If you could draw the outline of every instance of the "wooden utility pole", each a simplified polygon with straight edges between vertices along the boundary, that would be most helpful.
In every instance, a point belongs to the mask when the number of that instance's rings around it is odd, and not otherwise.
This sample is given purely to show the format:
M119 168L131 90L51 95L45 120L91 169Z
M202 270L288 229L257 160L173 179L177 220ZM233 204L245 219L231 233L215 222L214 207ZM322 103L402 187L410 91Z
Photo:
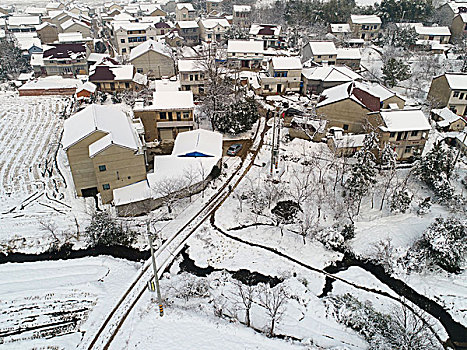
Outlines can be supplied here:
M152 262L154 273L155 288L157 293L157 298L159 307L159 311L161 318L164 314L162 302L162 299L160 290L158 274L154 252L152 237L150 230L150 223L148 220L147 225L147 231L149 242Z

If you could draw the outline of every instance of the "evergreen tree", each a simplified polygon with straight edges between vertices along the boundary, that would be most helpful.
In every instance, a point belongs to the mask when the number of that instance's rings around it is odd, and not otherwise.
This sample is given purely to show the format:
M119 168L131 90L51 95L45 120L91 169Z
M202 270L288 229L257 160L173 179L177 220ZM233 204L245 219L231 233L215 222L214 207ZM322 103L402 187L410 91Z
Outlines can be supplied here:
M444 219L440 217L436 219L434 223L428 227L419 243L419 245L425 252L430 260L437 265L449 272L459 272L465 259L465 255L467 251L467 228L464 222L452 217Z
M410 205L412 201L412 194L407 189L403 188L404 189L396 189L391 197L390 204L390 208L391 212L401 213L405 213L410 207Z
M397 82L405 80L410 77L410 73L409 66L402 62L402 61L395 58L389 58L385 63L382 69L384 83L390 86L390 87L394 87L397 83Z
M4 39L0 39L0 81L4 81L10 78L13 78L17 75L22 72L26 72L31 70L31 66L27 57L22 55L22 51L16 46L13 39L6 38Z
M415 45L418 39L418 35L414 27L405 26L401 28L397 27L392 29L393 30L389 29L387 34L385 37L387 38L386 43L392 46L396 47L400 47L408 50L411 46Z
M431 0L382 0L380 4L376 5L377 13L382 19L383 23L411 22L426 22L433 13L434 8Z
M89 225L85 230L86 239L89 246L94 247L99 245L108 246L120 245L129 246L136 240L135 233L117 222L109 213L104 211L105 212L96 212L93 216Z
M216 122L216 129L221 132L226 133L233 134L237 134L245 131L250 130L253 124L257 120L259 116L257 107L256 102L252 99L245 99L232 104L228 107L226 112L219 117Z

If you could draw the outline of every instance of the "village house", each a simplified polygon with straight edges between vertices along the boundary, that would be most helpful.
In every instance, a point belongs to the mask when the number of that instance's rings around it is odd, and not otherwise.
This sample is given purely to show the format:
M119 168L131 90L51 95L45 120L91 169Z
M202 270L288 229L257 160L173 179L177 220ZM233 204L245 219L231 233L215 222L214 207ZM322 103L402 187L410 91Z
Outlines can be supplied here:
M343 130L339 128L333 128L331 135L327 137L327 144L331 151L338 157L350 157L354 155L363 147L366 134L349 134L343 133Z
M303 47L302 52L302 62L307 62L305 61L311 60L315 63L321 64L334 65L336 64L337 55L337 51L335 46L332 41L310 41Z
M19 96L37 96L54 95L73 96L76 92L78 88L82 85L81 81L77 79L68 78L64 78L61 76L51 76L49 77L39 78L35 80L27 82L19 88L18 87Z
M345 41L351 37L351 33L352 33L350 26L350 24L346 23L331 23L329 26L329 31L337 40L341 42Z
M446 2L438 8L436 10L441 25L451 26L452 22L454 18L457 14L467 12L467 1L456 0L452 0Z
M165 35L169 33L172 29L171 24L170 26L167 22L161 21L158 22L154 24L154 25L156 29L156 35L159 36Z
M89 73L89 81L94 83L99 91L108 92L110 93L119 92L126 90L138 90L147 85L147 80L144 75L136 73L133 65L99 65L94 67Z
M191 21L195 20L196 16L196 12L192 4L190 3L177 3L176 6L175 13L176 17L176 21Z
M13 33L22 32L20 33L31 32L36 32L36 26L41 25L41 18L38 16L10 16L7 20L7 28L9 32Z
M287 47L286 41L282 34L282 28L280 25L262 24L252 24L249 31L249 35L250 39L258 40L262 40L264 45L263 47L264 49L271 48L282 49Z
M157 34L157 32L154 26L150 23L135 23L127 22L123 23L113 23L115 41L119 55L128 56L130 53L130 51L141 43L146 41L150 39L155 41Z
M84 38L85 37L92 37L92 34L91 27L85 23L81 21L74 19L70 19L61 24L61 32L64 33L78 32L82 34Z
M136 72L147 75L149 78L158 79L164 76L170 77L175 75L174 59L171 56L171 49L167 45L150 39L149 41L144 42L132 49L129 58L129 62L136 68Z
M81 33L77 32L71 32L69 33L59 33L58 36L58 43L63 44L85 44L88 49L91 53L95 51L94 44L94 39L89 37L85 38Z
M467 12L463 12L465 13L460 13L455 16L450 27L452 35L452 38L456 40L461 38L467 34Z
M301 87L301 81L302 65L299 57L273 57L269 62L269 67L267 72L260 72L259 78L261 86L260 94L264 95L275 94L280 94L288 92L299 92Z
M176 27L180 35L184 40L184 44L189 46L198 45L200 42L200 29L198 23L195 21L181 21L177 22Z
M186 59L182 60L178 60L178 64L179 78L181 86L181 91L190 91L196 96L202 95L204 92L205 81L204 76L204 69L201 65L200 60L194 59Z
M352 81L362 81L363 79L361 76L345 66L327 66L321 67L306 68L302 68L303 93L308 94L320 94L326 89Z
M223 0L206 0L206 13L209 14L214 11L219 12L223 11L222 10L222 6Z
M439 131L447 132L456 131L460 131L464 130L467 124L466 120L461 117L450 110L446 107L439 109L431 109L431 119L436 122L436 126Z
M430 100L434 107L441 108L446 107L458 115L465 116L467 115L467 73L446 73L437 77L433 78L428 95L427 99Z
M76 96L77 100L88 99L95 95L97 89L96 85L90 82L87 82L78 87L76 91Z
M59 30L57 26L48 22L43 22L43 23L37 26L36 27L37 36L38 36L41 41L42 44L50 44L58 40L58 36Z
M146 142L161 141L173 141L179 133L186 131L193 130L194 126L194 108L193 95L191 91L155 91L153 104L148 106L143 106L142 103L136 104L133 111L135 116L141 120L144 126Z
M208 43L213 42L223 42L225 39L225 35L231 26L227 19L223 18L208 18L204 19L198 20L198 24L200 32L200 39Z
M418 40L417 45L419 45L426 41L431 42L436 42L441 44L445 44L449 43L451 37L451 33L449 27L443 26L422 26L417 25L413 27L418 35Z
M338 48L337 51L336 64L342 66L346 66L354 70L358 70L360 69L361 59L361 54L359 49L357 48Z
M88 74L88 69L87 58L90 52L84 43L73 43L71 44L53 44L47 47L49 48L43 52L43 67L46 75L68 75L72 76Z
M49 13L51 11L62 10L66 7L65 6L63 3L59 2L50 2L46 4L46 9Z
M234 5L233 8L233 15L232 22L233 26L241 28L250 28L251 24L251 6L247 5Z
M378 16L374 15L351 15L350 22L349 22L354 38L364 39L366 41L370 41L376 38L378 34L381 27L382 21Z
M368 125L367 113L380 111L380 109L392 107L401 109L404 108L405 101L393 92L383 86L376 83L362 82L353 81L348 83L343 84L324 90L320 97L316 107L316 114L321 117L327 120L329 128L334 127L342 128L345 132L357 134L365 132L365 129Z
M64 131L61 143L66 152L77 196L84 197L96 196L99 192L103 204L112 202L114 190L146 179L146 166L143 143L137 130L141 123L135 123L121 111L114 106L91 105L67 119L64 124Z
M227 47L227 59L229 66L237 68L257 70L261 69L261 64L264 58L263 42L256 40L229 40Z
M397 160L401 161L413 159L413 157L422 154L431 127L426 117L420 109L398 109L393 110L382 110L378 112L369 114L368 118L372 126L376 128L379 136L381 150L388 143L397 155Z

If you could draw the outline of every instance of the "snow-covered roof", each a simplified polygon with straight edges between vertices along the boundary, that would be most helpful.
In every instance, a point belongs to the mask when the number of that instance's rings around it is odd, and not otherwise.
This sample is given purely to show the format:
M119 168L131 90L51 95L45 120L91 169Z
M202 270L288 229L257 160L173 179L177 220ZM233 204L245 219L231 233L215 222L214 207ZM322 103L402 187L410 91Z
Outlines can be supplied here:
M97 86L91 82L86 82L80 86L77 90L76 93L77 93L84 90L88 91L92 93L94 93L96 90Z
M110 63L109 65L94 65L91 70L89 76L91 81L108 81L106 80L132 81L134 77L134 65L114 65Z
M445 75L448 83L451 89L458 90L463 90L467 89L467 74L465 73L446 73Z
M459 15L463 22L466 23L467 23L467 13L460 13Z
M251 12L251 6L247 5L234 5L233 8L233 12Z
M115 206L118 206L136 202L151 198L152 196L152 191L149 185L147 180L142 180L142 181L119 188L113 190L113 201Z
M114 16L113 19L116 21L128 21L133 22L131 21L136 21L136 18L129 14L125 12L123 12Z
M47 14L47 9L42 7L28 7L25 9L25 13L32 15L42 15Z
M201 71L203 70L201 61L196 59L184 59L182 60L178 60L178 68L179 72L194 72Z
M445 26L433 26L431 27L427 26L415 26L415 31L420 35L424 35L443 36L447 36L451 35L451 33L449 27Z
M447 126L456 121L463 118L450 110L449 108L445 107L441 109L432 109L431 112L436 115L442 118L442 121L438 121L438 125L443 126Z
M68 20L61 24L62 29L65 30L72 26L76 24L77 25L90 29L90 26L85 23L81 21L79 21L75 19L72 18Z
M200 21L205 28L208 29L212 29L218 26L224 27L225 28L230 27L230 23L224 18L206 18L208 19L204 19L200 20Z
M62 139L62 144L65 150L77 143L96 131L100 131L104 133L109 134L95 142L89 146L89 154L91 158L106 148L113 144L135 150L137 150L141 147L141 143L128 117L120 110L117 107L94 104L75 114L65 121L64 126L64 131Z
M146 30L151 27L153 27L153 24L149 22L137 22L117 21L112 21L112 25L115 31L119 30L120 29L127 31L136 30Z
M163 79L155 81L155 90L158 91L180 91L181 89L181 85L179 80L163 78Z
M108 54L98 53L92 52L94 53L90 53L87 60L88 60L88 62L100 64L105 58L109 58L111 56Z
M81 42L83 41L83 37L82 33L78 32L71 32L67 33L58 33L58 41L59 43L70 42Z
M309 80L319 80L325 82L349 82L353 80L364 80L361 76L345 66L326 66L322 67L304 68L301 73Z
M160 42L156 42L156 41L150 39L140 44L131 50L129 60L131 61L146 53L150 51L153 51L160 54L165 56L170 57L170 48L166 45Z
M349 33L351 32L350 25L347 23L338 23L334 24L330 24L331 32L334 33Z
M380 17L379 17L376 15L351 15L351 19L352 23L359 24L380 24L382 23Z
M38 31L44 29L44 28L49 26L52 27L56 27L56 25L48 22L44 22L39 25L35 26L36 31ZM1 18L0 20L0 26L1 24Z
M311 41L307 44L309 45L313 55L336 55L337 53L336 47L332 41Z
M281 29L282 29L280 25L260 24L252 24L250 28L249 34L252 35L270 35L279 36L281 33Z
M35 37L17 37L18 45L19 43L19 48L22 50L28 50L32 47L35 46L39 48L42 48L42 44L39 38Z
M148 81L147 75L136 72L133 77L133 82L134 82L138 84L146 86Z
M272 67L276 70L300 70L302 69L302 65L301 61L299 57L273 57L271 60Z
M229 40L228 43L227 52L236 53L263 53L264 49L263 48L263 41L253 40Z
M189 109L194 109L193 94L191 91L156 91L153 95L154 99L153 108L158 110Z
M18 89L21 90L39 90L60 89L70 89L79 87L82 83L79 79L65 78L58 76L51 76L49 77L39 78L36 80L27 83Z
M198 156L203 157L222 157L222 134L202 129L195 130L179 133L175 139L174 146L172 153L173 156L182 157L194 157Z
M33 26L38 25L42 22L39 16L12 16L8 18L8 25L11 26L28 26L32 25Z
M181 10L185 8L186 9L189 11L195 11L195 10L192 4L190 3L179 3L175 5L178 10Z
M366 134L356 134L358 135L350 134L343 134L338 137L333 136L332 138L334 142L334 144L337 149L348 148L355 148L362 147L366 136Z
M118 66L110 67L110 69L115 75L115 79L113 80L132 80L133 78L134 66L132 65L122 65Z
M361 58L361 54L359 49L357 48L338 48L337 51L337 59L349 59L360 60Z
M177 24L181 29L196 28L198 28L199 27L197 22L195 21L178 21Z
M396 95L396 93L390 90L382 85L377 83L367 82L355 82L355 87L365 91L371 94L372 95L380 98L380 102L388 99Z
M383 131L392 132L407 131L411 131L430 130L431 127L427 119L423 113L420 109L414 109L410 110L393 110L381 111L380 114L385 125L380 127Z

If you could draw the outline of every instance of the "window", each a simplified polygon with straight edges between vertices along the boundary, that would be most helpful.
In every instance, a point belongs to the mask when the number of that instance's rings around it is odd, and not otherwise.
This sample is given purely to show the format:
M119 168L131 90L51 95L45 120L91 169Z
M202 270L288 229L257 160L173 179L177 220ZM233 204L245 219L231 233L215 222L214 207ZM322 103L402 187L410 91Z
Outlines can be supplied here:
M125 39L121 39L121 43L125 43Z
M395 136L395 132L391 132L390 134L390 138L394 138Z
M464 93L460 93L459 98L459 99L463 99L465 94Z
M318 55L317 58L321 58L321 55Z
M176 117L179 122L181 119L181 112L176 112Z
M235 53L232 53L232 56L235 56Z
M405 147L404 153L411 153L412 149L412 146L409 146Z
M167 117L166 112L160 112L159 115L160 115L160 119L167 119Z
M126 51L126 48L122 48L122 53L126 53L127 49Z
M103 184L103 189L105 190L109 190L110 188L110 184Z
M185 119L189 119L190 117L190 113L188 112L183 112L183 118Z
M193 81L194 80L194 76L192 75L190 75L190 81Z
M141 68L137 68L137 72L141 74L143 74L143 69Z
M274 77L287 77L287 71L277 71L274 73Z
M412 131L411 134L411 136L417 136L418 135L418 131Z
M458 97L460 93L459 91L454 91L453 96L454 97Z
M99 167L98 167L100 172L106 171L106 165L99 165Z
M428 40L432 40L430 41L434 40L434 36L432 36L430 35Z
M127 82L125 82L125 88L128 89L130 88L130 84Z
M343 124L343 128L345 131L349 130L349 125L347 124Z
M264 87L265 90L269 90L270 88L270 87L267 83Z

